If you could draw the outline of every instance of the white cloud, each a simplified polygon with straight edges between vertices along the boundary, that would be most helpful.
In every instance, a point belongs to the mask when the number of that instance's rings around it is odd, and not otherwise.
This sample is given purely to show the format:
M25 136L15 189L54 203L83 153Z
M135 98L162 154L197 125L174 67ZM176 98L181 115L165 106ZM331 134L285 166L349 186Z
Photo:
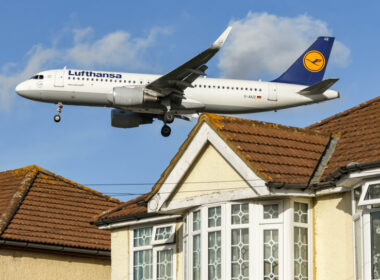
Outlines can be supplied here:
M222 76L234 78L258 78L259 75L277 75L286 70L313 41L318 36L332 34L325 22L303 15L294 18L282 17L265 13L255 13L249 12L246 17L240 20L235 20L230 23L233 27L231 34L222 50L219 60L219 67L222 72ZM342 67L347 65L349 60L350 51L343 43L336 41L333 48L330 63L335 64Z
M40 71L48 68L61 67L66 64L78 67L95 67L104 66L109 67L120 66L131 69L147 69L149 64L144 62L144 55L155 43L159 35L171 33L169 29L156 27L152 28L147 36L143 37L135 38L125 31L118 31L110 33L99 39L95 40L91 40L94 33L92 27L72 30L73 45L68 48L59 48L59 41L53 40L52 47L44 47L41 45L34 46L27 54L25 63L9 63L1 67L0 76L0 109L10 110L14 94L14 89L16 85L30 76ZM56 37L61 37L59 33Z
M145 68L143 56L146 50L152 46L159 34L167 34L170 30L162 28L152 28L147 37L139 38L132 38L128 32L122 31L117 31L106 35L102 38L93 42L91 41L85 40L91 30L75 30L75 41L76 43L72 48L68 49L66 57L68 61L73 61L78 65L84 67L92 67L96 65L109 66L123 66L132 67L136 69Z

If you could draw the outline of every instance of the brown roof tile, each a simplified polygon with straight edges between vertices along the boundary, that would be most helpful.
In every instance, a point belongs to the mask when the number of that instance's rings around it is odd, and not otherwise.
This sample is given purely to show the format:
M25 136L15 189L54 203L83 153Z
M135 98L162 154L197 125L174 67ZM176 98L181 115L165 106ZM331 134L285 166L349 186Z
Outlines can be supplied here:
M270 123L232 117L224 117L212 114L205 114L204 117L226 142L251 168L254 172L268 182L275 182L297 184L307 184L309 181L330 139L328 135L312 132L307 130Z
M10 240L81 248L101 250L110 250L110 235L108 231L100 230L90 223L100 212L120 204L118 200L114 199L59 176L36 166L31 166L11 171L0 172L0 238Z
M323 133L332 134L337 134L340 138L334 152L324 173L323 180L327 180L329 175L338 169L352 162L362 163L375 161L380 159L380 96L345 111L307 127L309 129Z
M149 194L144 194L127 202L121 204L117 206L105 211L99 215L96 219L95 224L106 224L110 222L114 222L120 220L136 219L154 216L160 215L155 213L147 213L147 206L146 199Z

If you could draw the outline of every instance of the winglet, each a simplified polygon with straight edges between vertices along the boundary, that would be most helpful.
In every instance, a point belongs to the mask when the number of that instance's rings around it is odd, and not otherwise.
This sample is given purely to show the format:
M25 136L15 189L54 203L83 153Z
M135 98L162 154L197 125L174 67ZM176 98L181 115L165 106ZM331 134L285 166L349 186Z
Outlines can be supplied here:
M212 45L211 47L213 48L220 49L223 45L227 38L232 28L232 26L227 27L226 29Z

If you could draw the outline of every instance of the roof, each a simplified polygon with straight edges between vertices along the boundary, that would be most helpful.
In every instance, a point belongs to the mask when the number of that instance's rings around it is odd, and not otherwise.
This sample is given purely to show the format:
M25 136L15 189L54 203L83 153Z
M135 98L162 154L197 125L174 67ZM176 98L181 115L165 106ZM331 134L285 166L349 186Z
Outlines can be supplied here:
M352 108L307 127L309 129L326 134L338 134L340 138L333 154L323 175L322 180L328 180L330 176L341 167L353 162L359 163L372 162L380 159L380 96Z
M32 165L24 168L0 172L0 240L8 240L60 246L98 250L110 250L110 232L99 229L90 223L100 212L120 204L119 201L76 183L36 166Z
M99 225L105 224L113 222L116 222L120 220L126 221L127 220L133 220L143 218L150 216L155 216L158 214L152 213L147 213L147 204L145 200L148 194L144 194L140 196L103 212L96 217L94 224Z
M150 192L147 196L146 200L148 200L157 192L180 158L203 123L210 125L225 142L229 145L252 170L266 182L271 183L300 184L304 186L310 181L317 166L330 140L330 136L306 129L299 128L235 117L226 117L214 114L206 113L199 118L198 122L182 145L177 153Z

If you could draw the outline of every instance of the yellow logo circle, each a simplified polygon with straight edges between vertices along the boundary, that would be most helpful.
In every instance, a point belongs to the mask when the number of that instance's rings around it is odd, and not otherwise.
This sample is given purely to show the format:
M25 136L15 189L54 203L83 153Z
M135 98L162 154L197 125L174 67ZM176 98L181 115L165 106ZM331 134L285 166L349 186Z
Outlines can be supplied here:
M325 64L325 59L322 53L313 49L305 54L303 59L303 63L306 69L311 72L318 72L322 70L324 68Z

